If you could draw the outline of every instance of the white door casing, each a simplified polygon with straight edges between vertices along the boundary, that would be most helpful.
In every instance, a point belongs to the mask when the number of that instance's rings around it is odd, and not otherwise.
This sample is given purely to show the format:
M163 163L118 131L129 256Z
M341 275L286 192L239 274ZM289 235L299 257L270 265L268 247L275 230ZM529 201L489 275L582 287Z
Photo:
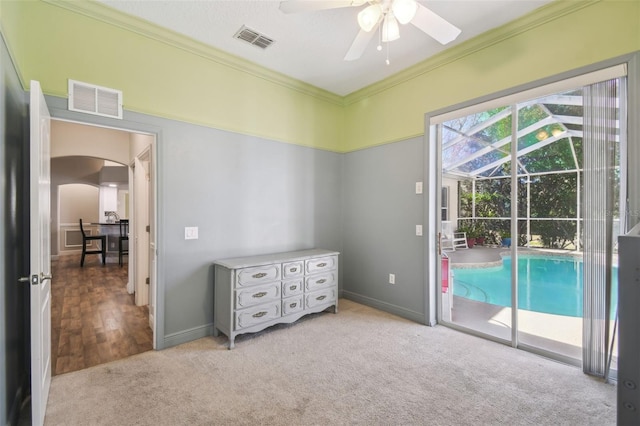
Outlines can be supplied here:
M50 115L39 82L32 80L30 84L30 240L30 270L31 282L30 289L31 349L32 425L43 425L51 380L51 290L50 229Z
M135 197L136 195L134 182L135 170L135 161L132 161L128 168L129 199L131 200L129 206L128 215L130 220L129 223L129 234L127 262L127 291L130 295L135 293L135 265L136 251L135 242L136 238L135 203Z
M149 301L149 320L150 326L155 334L155 323L156 317L155 313L156 307L156 241L156 230L155 201L156 197L155 176L155 161L153 148L153 144L149 149L148 168L147 191L147 212L149 224L148 245ZM155 347L155 339L154 341L154 349Z
M149 173L150 157L148 148L141 155L137 157L134 170L134 190L135 194L134 203L135 220L136 224L135 229L135 304L141 306L149 304L149 286L146 278L150 278L149 271L149 233L146 226L150 226L149 215L149 199L148 190L150 177Z

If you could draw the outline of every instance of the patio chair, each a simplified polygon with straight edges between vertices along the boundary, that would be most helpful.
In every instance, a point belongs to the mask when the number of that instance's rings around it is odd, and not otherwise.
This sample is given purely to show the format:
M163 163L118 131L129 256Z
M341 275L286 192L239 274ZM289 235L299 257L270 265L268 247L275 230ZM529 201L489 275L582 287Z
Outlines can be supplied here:
M442 221L442 235L441 244L442 250L449 250L454 251L458 248L468 248L466 232L454 232L452 222L448 221Z

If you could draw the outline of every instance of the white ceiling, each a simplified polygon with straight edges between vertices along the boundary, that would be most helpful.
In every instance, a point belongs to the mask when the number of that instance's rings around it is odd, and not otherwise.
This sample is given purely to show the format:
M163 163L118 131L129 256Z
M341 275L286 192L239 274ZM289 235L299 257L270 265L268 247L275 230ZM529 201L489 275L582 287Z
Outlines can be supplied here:
M504 24L548 3L553 0L420 0L420 3L462 30L461 36L444 47L411 24L400 26L400 39L389 43L390 66L385 64L386 51L377 51L377 37L371 42L360 59L355 61L343 61L344 56L359 30L356 15L364 6L285 15L279 9L279 1L265 0L99 0L106 5L182 34L226 52L339 95L346 95L381 80L424 60L450 47L470 39L488 30ZM271 46L264 50L233 37L242 24L275 40Z

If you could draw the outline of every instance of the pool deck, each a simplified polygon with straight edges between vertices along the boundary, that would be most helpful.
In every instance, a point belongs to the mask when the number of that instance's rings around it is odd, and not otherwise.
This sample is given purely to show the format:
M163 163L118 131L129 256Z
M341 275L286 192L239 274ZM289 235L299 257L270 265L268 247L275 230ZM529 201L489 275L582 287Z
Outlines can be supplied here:
M500 266L502 263L502 256L511 256L511 249L506 247L497 247L475 246L470 249L458 249L454 251L447 251L445 252L451 261L452 267L463 268L470 268ZM521 255L534 254L552 256L582 257L582 252L562 250L540 249L522 247L518 247L518 253Z

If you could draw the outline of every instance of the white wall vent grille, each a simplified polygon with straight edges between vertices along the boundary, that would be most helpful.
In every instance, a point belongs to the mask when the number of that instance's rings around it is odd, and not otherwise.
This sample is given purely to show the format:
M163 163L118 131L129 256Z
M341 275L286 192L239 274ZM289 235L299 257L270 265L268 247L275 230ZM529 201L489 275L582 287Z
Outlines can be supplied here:
M117 90L94 85L73 80L69 80L68 92L69 90L68 108L69 110L108 117L122 119L123 117L122 102L122 91Z
M247 42L255 46L265 49L271 45L274 41L274 40L247 27L243 25L236 33L234 36L236 38Z

